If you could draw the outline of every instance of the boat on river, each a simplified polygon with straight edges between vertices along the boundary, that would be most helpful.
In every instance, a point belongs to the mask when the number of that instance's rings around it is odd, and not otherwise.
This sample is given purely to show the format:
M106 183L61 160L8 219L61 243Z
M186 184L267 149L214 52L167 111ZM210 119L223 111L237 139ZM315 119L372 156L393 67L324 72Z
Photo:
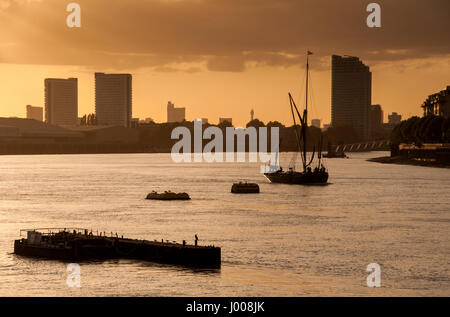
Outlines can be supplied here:
M231 193L243 194L254 193L260 193L259 185L255 183L241 182L237 183L232 184Z
M313 55L309 51L307 52L306 75L306 101L305 108L302 115L301 115L291 94L289 93L290 108L294 123L294 128L299 152L301 156L303 169L300 171L296 171L294 167L289 167L286 171L282 167L274 166L270 166L269 171L263 174L272 183L295 184L303 185L326 184L329 176L328 172L323 163L322 158L322 142L319 143L317 149L317 160L315 163L316 145L309 159L307 153L308 137L307 133L308 129L308 94L309 72L309 55ZM300 124L300 129L297 123L296 114ZM312 166L316 163L315 167Z
M175 193L170 191L166 191L162 193L159 193L155 191L153 191L147 195L146 199L151 200L189 200L191 199L189 195L185 192L181 193Z

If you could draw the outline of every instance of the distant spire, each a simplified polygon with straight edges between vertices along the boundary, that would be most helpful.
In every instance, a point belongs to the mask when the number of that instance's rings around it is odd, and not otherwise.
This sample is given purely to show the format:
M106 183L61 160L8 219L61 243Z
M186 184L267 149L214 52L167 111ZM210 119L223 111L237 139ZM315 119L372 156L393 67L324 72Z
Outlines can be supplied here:
M250 113L251 115L251 121L255 120L254 119L254 111L252 108Z

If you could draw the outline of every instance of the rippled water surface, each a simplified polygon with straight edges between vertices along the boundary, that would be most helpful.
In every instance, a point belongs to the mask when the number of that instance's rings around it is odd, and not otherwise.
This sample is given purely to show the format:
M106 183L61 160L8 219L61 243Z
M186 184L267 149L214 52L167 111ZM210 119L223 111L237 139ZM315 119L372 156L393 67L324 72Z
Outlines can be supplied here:
M327 162L330 172L330 185L309 187L271 184L259 173L259 164L248 163L234 164L174 164L168 154L0 156L0 295L5 296L280 296L341 295L345 296L430 295L450 296L450 169L445 169L372 163L365 159L386 154L375 153L351 154L349 159L331 159ZM66 263L30 259L13 255L13 240L19 237L19 229L35 227L85 227L136 238L183 240L193 243L194 234L198 234L201 244L213 244L222 247L222 268L213 272L130 260L81 263L81 288L69 288L66 284ZM144 199L148 191L167 190L188 192L193 200L187 202L148 201ZM239 179L260 183L260 195L234 195L230 193L231 184ZM367 288L368 263L379 263L382 270L382 288ZM291 155L283 154L281 160L288 162Z

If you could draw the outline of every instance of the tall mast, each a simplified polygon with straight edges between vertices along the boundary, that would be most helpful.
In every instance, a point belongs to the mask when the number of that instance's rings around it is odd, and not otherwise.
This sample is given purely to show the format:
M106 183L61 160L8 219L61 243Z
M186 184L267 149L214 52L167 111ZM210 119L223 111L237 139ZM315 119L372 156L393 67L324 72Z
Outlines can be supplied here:
M309 57L310 53L308 50L307 54L307 58L306 73L306 100L305 113L307 113L308 107L308 96L309 74ZM307 125L307 119L305 116L305 122Z
M303 121L304 121L302 126L303 132L303 157L304 157L303 161L304 167L304 171L306 171L307 154L307 150L306 145L307 147L306 138L307 138L306 133L307 135L308 119L307 113L308 107L308 96L309 76L309 57L310 53L311 52L307 51L307 55L306 76L306 97L305 108L303 116Z

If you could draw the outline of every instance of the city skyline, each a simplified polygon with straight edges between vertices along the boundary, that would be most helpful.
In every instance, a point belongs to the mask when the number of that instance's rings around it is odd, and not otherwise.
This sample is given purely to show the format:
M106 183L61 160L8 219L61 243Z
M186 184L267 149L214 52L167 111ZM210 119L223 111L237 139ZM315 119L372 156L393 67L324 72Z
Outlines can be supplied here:
M167 122L167 106L163 106L162 114L157 116L156 117L154 112L144 112L139 115L132 113L132 117L142 119L150 117L155 118L159 118L154 122ZM387 111L383 110L383 122L387 122L389 119L389 115L393 113L399 113L406 119L412 116L421 116L423 111L418 110L417 105L412 110L406 114L395 110L395 108L392 108L392 111ZM86 83L84 85L78 80L78 86L85 86L85 88L92 89L93 91L93 96L91 96L94 100L92 103L93 105L93 109L89 108L85 111L81 110L78 111L78 117L82 116L83 114L96 112L95 105L95 78L93 82L94 87L86 87ZM319 119L323 124L327 125L331 124L332 111L331 106L331 93L330 98L329 113L327 117L330 119L323 119L323 116L317 115L309 118L310 124L312 124L311 120L315 119ZM211 117L200 114L196 115L186 116L186 121L192 121L196 119L201 118L208 117L212 122L217 121L219 124L221 116L221 113L218 113L216 117ZM261 119L261 117L256 116L255 118L264 122L267 123L270 121L278 121L288 126L292 125L292 122L288 122L290 118L288 116L287 121L279 120L272 118L268 118L267 120ZM249 120L244 115L237 120L238 124L244 126ZM24 115L20 113L16 113L12 115L0 115L0 116L5 117L22 117L26 118L26 110ZM302 101L305 96L300 96L303 98L299 100L299 104L302 105ZM117 75L122 75L133 76L132 74L114 74ZM432 92L423 98L425 99L435 92ZM329 75L331 76L332 70L330 65ZM81 108L79 104L77 108L86 109L86 107L82 107ZM43 104L45 104L45 93L43 96L44 101ZM249 106L248 109L252 110L254 108ZM90 81L89 78L84 78L85 80ZM85 94L90 96L92 92ZM262 110L257 107L253 107L258 110ZM331 79L330 81L330 91L331 89ZM320 109L325 111L326 113L327 109ZM264 113L264 108L263 111L257 111ZM80 77L84 77L85 73ZM313 114L314 114L314 109L312 110ZM80 99L79 95L77 99ZM20 107L24 107L21 104ZM422 103L419 102L418 105ZM134 93L133 96L134 99ZM248 118L248 112L247 115Z
M95 112L95 79L91 78L93 73L80 73L77 78L82 77L83 81L79 80L78 89L82 91L79 95L78 115L81 116L85 113L91 113ZM233 110L234 116L234 121L243 126L248 122L248 111L253 108L257 109L258 116L255 116L266 123L270 121L279 121L286 125L292 125L290 116L276 116L276 110L273 118L269 116L275 112L263 107L253 106L249 103L248 105L241 105L240 111ZM150 107L144 107L134 106L133 117L137 117L142 118L151 117L158 122L166 122L166 107L167 101L172 99L161 95L158 99L162 100L162 104L154 105ZM387 114L396 112L401 114L405 119L412 116L422 116L422 111L418 108L427 97L446 84L443 84L436 88L430 87L429 91L423 95L422 99L417 99L417 102L403 111L401 107L396 107L391 104L382 104L384 111L384 121L388 120ZM326 74L330 79L323 78L321 79L328 82L330 92L328 94L329 104L318 106L313 104L312 112L315 118L319 119L326 124L331 122L331 62L329 70L320 72L320 75ZM40 104L45 104L45 98L42 93L42 81L40 81L37 89L34 82L32 90L40 92L41 96L32 98L23 99L25 103L17 105L18 109L13 112L6 112L4 107L0 107L0 116L7 117L25 117L26 113L23 109L24 104ZM202 117L207 117L214 121L218 121L221 115L221 110L210 111L212 107L199 107L197 102L193 102L189 107L189 115L185 118L189 121ZM134 88L133 99L133 104L142 105L142 100L135 96L141 96L141 92ZM372 94L377 95L376 91L377 83L373 82ZM61 77L74 77L63 73L57 72ZM290 90L299 92L301 87L297 87ZM135 86L142 87L142 83L137 82ZM372 71L375 78L378 78L376 71ZM297 97L301 106L303 99ZM280 99L283 99L282 92L280 90ZM180 102L176 103L183 105L186 103ZM141 77L142 73L136 76ZM281 101L279 106L283 106ZM90 107L85 105L90 103ZM280 107L274 107L275 110ZM300 92L295 95L299 96Z
M448 85L450 64L449 42L436 39L445 38L449 23L445 16L449 6L448 1L435 1L431 3L417 3L413 9L407 1L379 1L382 8L382 28L369 29L366 25L366 5L356 6L350 1L335 3L324 2L260 0L257 7L247 1L143 1L131 0L128 4L130 12L123 14L121 5L103 0L94 2L82 0L78 1L83 9L83 27L70 29L64 23L66 4L56 0L16 2L12 6L8 0L0 8L0 29L1 41L0 71L9 83L0 88L0 116L25 116L23 105L44 103L41 84L43 78L79 77L79 115L94 112L94 79L90 77L93 72L132 73L134 78L133 97L133 117L151 117L158 122L165 122L167 101L171 100L177 105L189 107L187 121L200 117L207 117L214 121L222 115L232 117L237 125L244 126L253 107L263 122L275 120L287 125L292 122L288 112L280 109L289 109L287 93L291 92L302 107L304 60L307 49L315 53L311 60L314 103L309 114L325 123L331 122L331 54L357 56L369 66L373 74L372 103L382 105L385 113L399 112L405 118L422 113L416 108L431 94ZM311 20L311 16L322 16L321 21ZM99 13L107 10L108 19Z

